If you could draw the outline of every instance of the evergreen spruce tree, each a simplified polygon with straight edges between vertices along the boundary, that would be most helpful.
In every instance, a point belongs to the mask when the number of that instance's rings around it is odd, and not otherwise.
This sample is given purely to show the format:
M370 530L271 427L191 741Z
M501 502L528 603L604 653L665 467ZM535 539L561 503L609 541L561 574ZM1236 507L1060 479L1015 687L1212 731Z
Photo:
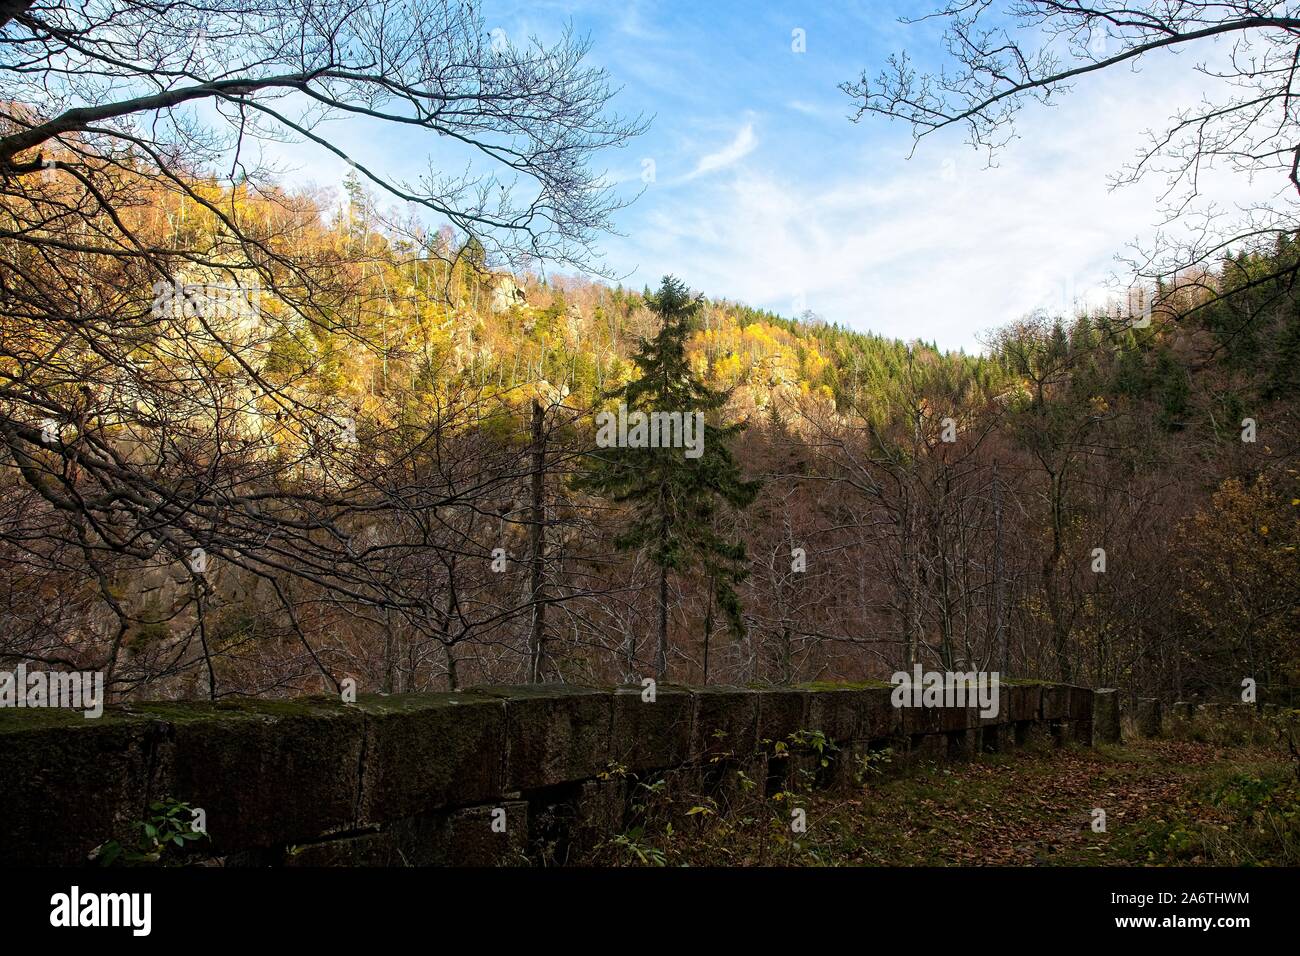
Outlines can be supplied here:
M661 328L652 339L641 341L634 359L640 376L606 397L633 412L681 412L684 420L698 411L705 416L702 450L698 457L688 457L682 447L606 447L593 451L591 468L579 482L580 487L631 508L628 524L614 542L621 551L648 548L651 561L659 568L659 616L656 671L658 680L666 680L669 642L668 597L670 575L698 569L713 586L713 598L737 635L743 632L740 602L734 587L747 575L745 544L718 530L724 509L744 510L756 497L760 482L745 480L728 447L732 438L745 427L743 423L719 424L715 420L728 399L728 391L712 389L698 379L689 366L685 348L701 301L679 280L665 276L657 293L647 293L646 302L661 319Z

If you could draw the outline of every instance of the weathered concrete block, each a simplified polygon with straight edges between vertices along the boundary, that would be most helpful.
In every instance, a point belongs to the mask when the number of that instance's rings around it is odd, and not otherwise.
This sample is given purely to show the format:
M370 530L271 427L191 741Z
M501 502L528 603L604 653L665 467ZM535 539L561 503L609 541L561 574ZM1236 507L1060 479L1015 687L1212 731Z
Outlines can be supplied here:
M158 749L160 792L205 811L212 851L219 854L251 848L306 842L356 827L364 726L360 712L332 698L316 697L286 701L231 698L212 703L186 702L135 704L130 711L164 720L168 731Z
M905 764L909 744L905 737L879 739L870 741L864 740L854 741L834 754L835 759L830 778L833 785L857 789Z
M758 691L759 709L759 745L770 753L776 743L789 744L791 735L807 729L811 693L806 690L790 688L766 688Z
M1087 721L1091 722L1094 718L1094 691L1090 688L1070 685L1067 689L1068 703L1068 719L1076 721Z
M977 707L973 719L976 726L987 727L1010 723L1008 692L1008 688L999 680L993 700L994 707L996 713L986 716L983 712L983 708Z
M737 759L747 758L755 754L758 748L759 696L757 692L743 688L718 685L692 689L695 709L691 751L693 759L704 759L724 755Z
M286 866L328 867L337 866L434 867L518 865L525 863L529 842L530 816L528 802L520 800L500 800L488 804L395 821L378 831L287 847L283 861Z
M1046 722L1051 737L1053 747L1062 747L1073 738L1073 729L1074 721L1067 720L1050 720Z
M86 862L88 852L111 837L126 838L133 822L144 818L148 803L164 795L150 788L155 746L165 726L109 708L100 718L86 719L80 711L0 708L0 808L0 866L75 865Z
M519 685L474 688L473 693L505 701L506 715L506 790L513 791L543 787L590 778L607 768L610 760L610 741L613 695L611 691L572 685Z
M432 693L390 696L362 695L355 705L364 717L366 747L362 774L359 822L360 826L427 814L442 808L477 804L500 797L505 788L506 714L504 701L471 693Z
M977 729L978 736L976 742L978 753L999 753L1008 750L1007 739L1014 736L1013 726L1009 724L986 724Z
M1064 685L1048 685L1041 688L1041 699L1040 718L1044 720L1056 720L1070 718L1070 688Z
M837 743L848 742L857 738L862 717L863 705L859 694L849 687L827 687L823 685L810 685L806 731L814 732L819 731L828 739Z
M497 804L461 809L448 813L441 836L445 844L435 856L436 865L459 867L512 866L523 865L527 862L528 832L528 804L524 801L503 801Z
M1016 725L1012 723L999 724L996 729L997 737L997 753L1007 753L1014 752L1016 748ZM990 728L985 728L985 732L988 732Z
M979 725L978 711L973 707L938 707L922 706L902 708L902 729L909 734L936 734L964 730Z
M1162 708L1161 701L1155 698L1139 698L1137 702L1136 719L1136 728L1139 735L1148 738L1160 737L1162 730Z
M523 865L527 863L528 835L528 804L524 801L500 801L493 804L459 809L426 817L398 821L381 831L289 847L285 853L284 865L297 867L372 866L395 867L471 867Z
M0 863L78 863L95 846L145 815L148 801L169 795L206 811L212 854L234 865L488 865L523 861L524 852L563 863L573 849L594 846L639 813L622 778L599 779L612 760L635 772L662 771L683 810L707 795L734 809L775 787L857 782L858 762L871 746L892 745L899 762L961 760L1045 737L1089 743L1119 695L1076 688L1007 685L1000 716L1030 715L1011 724L978 717L978 706L893 708L889 686L856 685L810 689L657 688L655 703L644 701L641 687L614 691L562 686L490 687L460 694L368 695L352 706L330 698L139 704L90 722L76 713L0 711L0 758L10 773L8 785L0 785ZM770 766L770 745L802 730L821 730L834 745L819 753L795 744L792 758Z
M891 738L902 733L904 729L903 709L894 706L892 698L892 687L872 687L863 689L859 695L862 707L862 714L858 733L859 739L875 741Z
M1004 684L1001 688L1002 698L1007 722L1016 723L1024 721L1037 720L1040 715L1042 687L1036 684Z
M808 730L819 730L829 739L838 743L883 739L903 731L905 724L905 708L895 707L892 700L893 688L885 685L866 684L835 686L816 684L809 685Z
M1243 702L1235 702L1228 706L1228 711L1232 719L1244 724L1253 722L1259 716L1261 711L1256 704Z
M1118 690L1112 689L1099 689L1094 692L1094 738L1097 742L1116 744L1121 742L1120 703Z
M902 705L893 708L901 719L899 723L871 735L878 738L900 730L909 734L945 733L977 727L986 722L994 723L1001 719L998 715L985 720L980 714L978 687L973 683L954 681L946 685L932 685L927 682L918 687L914 684L888 690L892 705L896 692L902 695L898 702ZM999 714L1002 708L1000 697L996 700Z
M697 764L686 764L679 767L668 769L657 775L664 781L664 789L658 798L642 794L634 794L630 802L630 809L634 815L639 804L652 806L657 802L679 811L684 815L686 809L698 802L706 787L703 768Z
M1016 726L1013 722L997 725L997 752L1002 753L1007 753L1014 752L1017 746L1016 739ZM990 728L985 728L986 734Z
M610 760L633 773L666 769L684 762L689 758L694 708L694 701L688 689L660 684L656 689L654 702L643 699L643 687L621 687L615 690L612 701L612 725L610 747Z
M715 765L704 767L704 773L707 793L716 798L725 809L737 809L747 801L762 797L768 776L768 755L764 753L753 753L745 758L723 761Z
M924 686L919 689L913 685L899 689L903 706L896 708L900 714L902 731L911 735L944 733L963 730L978 726L980 721L976 705L977 695L975 688L951 686L946 687ZM951 707L946 704L950 699L954 702ZM960 699L962 704L955 704Z
M940 716L940 729L944 732L955 732L962 731L979 726L978 708L973 705L965 706L941 707L937 712Z

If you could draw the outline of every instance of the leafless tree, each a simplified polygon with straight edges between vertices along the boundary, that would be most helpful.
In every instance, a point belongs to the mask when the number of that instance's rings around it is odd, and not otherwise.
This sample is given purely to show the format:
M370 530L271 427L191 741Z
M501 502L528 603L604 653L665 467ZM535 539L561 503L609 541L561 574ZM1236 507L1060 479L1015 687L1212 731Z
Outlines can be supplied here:
M883 69L840 85L855 104L854 121L877 114L910 124L915 142L952 126L965 130L968 143L994 157L1014 137L1016 117L1027 103L1048 104L1095 73L1131 68L1135 92L1140 88L1139 62L1170 53L1187 53L1187 67L1202 74L1221 93L1179 111L1114 178L1118 185L1152 174L1166 177L1165 225L1181 220L1183 228L1166 233L1127 261L1137 280L1151 287L1180 275L1195 282L1231 249L1268 248L1278 237L1293 234L1300 225L1300 117L1296 86L1300 55L1300 11L1294 2L1163 0L1080 2L1076 0L953 0L920 20L942 22L947 61L937 72L921 71L906 52L892 55ZM1228 213L1207 194L1206 173L1216 166L1276 184L1276 192L1267 203ZM1253 284L1268 285L1276 276L1251 276ZM1203 307L1213 296L1195 298L1192 308Z
M445 647L527 610L503 603L431 600L426 577L399 573L438 555L446 594L455 594L473 548L456 538L499 494L528 480L528 458L471 444L488 411L470 394L444 393L446 403L417 421L368 420L360 408L323 384L330 360L311 346L333 336L375 356L367 371L384 382L394 350L383 318L395 309L419 309L447 290L425 280L395 291L368 264L365 242L344 250L310 238L320 207L288 190L268 157L273 144L296 143L352 166L358 182L469 237L454 249L416 233L405 265L427 279L465 274L465 269L425 267L438 257L516 262L541 259L598 268L591 243L620 203L591 163L642 127L608 113L611 92L603 72L583 65L588 43L568 33L553 46L488 30L475 4L445 0L334 0L54 3L21 1L0 6L0 433L6 496L34 503L27 524L5 528L6 557L92 585L108 620L105 641L82 643L79 664L105 668L116 693L164 673L206 671L203 691L219 693L207 604L219 569L233 569L257 582L248 600L276 606L313 668L337 684L337 670L308 639L302 616L345 612L438 638ZM427 171L411 180L353 158L329 131L339 118L393 137L430 156ZM188 597L147 623L122 595L122 574L159 574ZM177 618L190 620L189 637L164 649L134 641L143 625ZM45 644L16 652L65 663L67 655ZM442 468L453 434L466 460ZM396 648L388 647L384 684L392 684Z

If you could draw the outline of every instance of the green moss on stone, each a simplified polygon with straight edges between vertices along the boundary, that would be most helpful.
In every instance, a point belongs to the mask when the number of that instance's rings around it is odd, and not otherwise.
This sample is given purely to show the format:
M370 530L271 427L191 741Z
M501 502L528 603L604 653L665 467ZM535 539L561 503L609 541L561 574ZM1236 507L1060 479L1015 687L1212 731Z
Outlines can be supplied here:
M815 691L845 691L890 688L895 686L888 682L876 680L869 680L857 682L838 682L820 681L803 683L795 685L795 689Z

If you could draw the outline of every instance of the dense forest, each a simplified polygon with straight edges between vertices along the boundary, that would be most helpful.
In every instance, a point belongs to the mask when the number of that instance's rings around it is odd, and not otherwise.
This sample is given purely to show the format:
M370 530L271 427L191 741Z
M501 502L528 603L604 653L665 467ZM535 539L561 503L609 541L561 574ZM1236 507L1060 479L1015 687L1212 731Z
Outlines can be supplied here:
M1284 697L1300 678L1300 421L1300 237L1285 205L1252 211L1232 240L1185 252L1178 268L1133 268L1131 290L1103 310L1004 317L977 355L870 335L871 314L831 325L811 313L784 317L693 292L687 261L657 289L624 288L592 259L624 200L592 163L648 126L612 113L609 73L584 63L590 42L571 32L516 42L491 29L474 3L290 0L267 9L242 3L46 5L20 1L0 8L5 49L0 134L0 661L104 671L112 699L337 692L349 678L361 691L445 690L484 682L665 680L770 684L877 677L917 663L1106 686L1172 698L1228 696L1248 677ZM1172 149L1172 184L1196 184L1201 160L1296 181L1292 127L1295 21L1184 4L1158 5L1131 22L1091 9L1025 4L1019 18L1095 70L1217 33L1260 37L1260 58L1242 58L1233 77L1261 94L1183 117L1139 159L1136 176ZM1034 56L971 29L965 4L945 8L957 74L926 78L901 59L842 86L856 113L905 121L919 138L957 124L977 147L1005 146L1017 107L1071 76L1053 48ZM350 118L397 130L410 153L452 142L472 154L465 171L411 178L358 162L328 136L325 120ZM665 406L706 420L700 458L662 447L638 457L599 446L597 416ZM339 192L276 174L258 144L304 143L351 167Z
M707 556L686 547L662 576L655 535L627 544L635 503L601 488L593 416L645 373L635 358L665 322L656 293L534 270L494 267L482 245L448 227L429 234L384 212L354 174L337 200L328 193L226 190L208 182L155 191L130 210L132 234L162 248L191 248L170 282L144 282L120 256L54 261L6 245L8 296L0 339L7 408L0 544L0 656L108 672L113 696L194 696L332 691L349 676L364 690L412 691L531 679L610 682L656 674L678 682L780 683L879 676L915 663L1208 697L1230 693L1248 675L1282 693L1300 678L1300 457L1300 304L1294 284L1300 239L1226 257L1215 269L1136 294L1100 313L1026 316L988 333L985 355L958 354L705 298L683 316L683 376L718 397L707 416L754 492L692 516L723 549ZM36 290L94 321L53 326L14 306ZM657 661L655 622L666 613L667 653ZM257 237L258 262L226 224ZM10 216L37 215L9 201Z

